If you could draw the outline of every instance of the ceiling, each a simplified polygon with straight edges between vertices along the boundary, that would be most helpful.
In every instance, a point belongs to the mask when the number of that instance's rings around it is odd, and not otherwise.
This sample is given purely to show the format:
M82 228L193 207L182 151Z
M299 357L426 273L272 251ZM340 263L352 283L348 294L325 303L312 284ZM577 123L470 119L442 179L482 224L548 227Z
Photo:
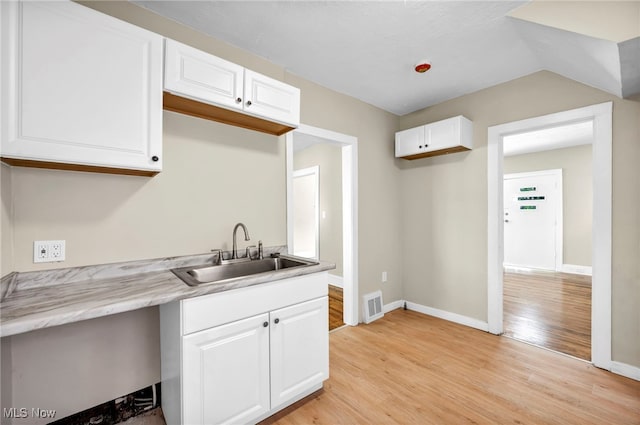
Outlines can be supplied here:
M554 26L542 24L545 17L527 20L515 11L529 6L526 1L280 1L133 1L147 9L253 53L283 67L287 71L326 87L356 98L397 115L404 115L423 108L542 70L548 70L620 97L640 93L640 7L637 33L633 28L634 20L629 21L632 31L608 40L603 32L594 32L598 37L574 31L583 31L554 22ZM414 66L424 58L432 64L432 69L422 75L414 71ZM569 15L565 22L573 20L573 11L564 11ZM541 2L546 9L556 2ZM609 17L600 15L599 21L610 21ZM629 16L622 10L619 16Z

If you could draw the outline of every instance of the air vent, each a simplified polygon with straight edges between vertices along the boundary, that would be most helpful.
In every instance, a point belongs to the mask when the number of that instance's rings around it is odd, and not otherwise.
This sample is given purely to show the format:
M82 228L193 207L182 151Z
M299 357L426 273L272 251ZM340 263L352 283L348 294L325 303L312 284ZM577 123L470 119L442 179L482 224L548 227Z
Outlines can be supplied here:
M364 306L364 323L369 323L375 320L380 318L384 316L383 310L382 295L381 291L377 291L363 296Z

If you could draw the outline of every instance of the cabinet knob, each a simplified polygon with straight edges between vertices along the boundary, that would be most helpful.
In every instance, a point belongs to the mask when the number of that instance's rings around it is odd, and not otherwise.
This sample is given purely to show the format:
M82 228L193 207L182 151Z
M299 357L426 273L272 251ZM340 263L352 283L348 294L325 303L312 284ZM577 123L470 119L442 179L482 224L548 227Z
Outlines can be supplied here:
M154 156L151 157L151 158L153 162L157 162L159 161L159 157L154 155Z
M236 99L236 103L241 103L242 102L242 98L239 97Z
M247 106L251 106L252 104L252 103L249 99L246 103Z
M263 327L268 327L268 323L266 320L263 324Z
M275 324L278 324L280 320L278 319L280 318L276 318L274 321Z

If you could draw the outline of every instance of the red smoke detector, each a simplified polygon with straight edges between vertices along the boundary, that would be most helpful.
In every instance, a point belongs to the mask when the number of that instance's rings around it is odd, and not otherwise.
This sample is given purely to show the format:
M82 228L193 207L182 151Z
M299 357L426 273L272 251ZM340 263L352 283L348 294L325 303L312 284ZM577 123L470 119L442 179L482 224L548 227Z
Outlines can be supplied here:
M426 60L418 63L415 67L415 71L419 73L424 73L430 69L431 68L431 64L427 61Z

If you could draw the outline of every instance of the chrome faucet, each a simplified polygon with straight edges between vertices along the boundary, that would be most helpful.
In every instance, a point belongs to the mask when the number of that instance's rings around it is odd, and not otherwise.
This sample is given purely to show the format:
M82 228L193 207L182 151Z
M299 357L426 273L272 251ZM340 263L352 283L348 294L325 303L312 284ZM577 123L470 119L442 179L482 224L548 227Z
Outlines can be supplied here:
M238 257L237 248L236 235L238 227L242 227L244 231L245 239L245 241L249 241L250 239L247 228L246 227L243 223L239 223L235 225L233 232L233 241L232 258L230 259L236 259L240 257Z

